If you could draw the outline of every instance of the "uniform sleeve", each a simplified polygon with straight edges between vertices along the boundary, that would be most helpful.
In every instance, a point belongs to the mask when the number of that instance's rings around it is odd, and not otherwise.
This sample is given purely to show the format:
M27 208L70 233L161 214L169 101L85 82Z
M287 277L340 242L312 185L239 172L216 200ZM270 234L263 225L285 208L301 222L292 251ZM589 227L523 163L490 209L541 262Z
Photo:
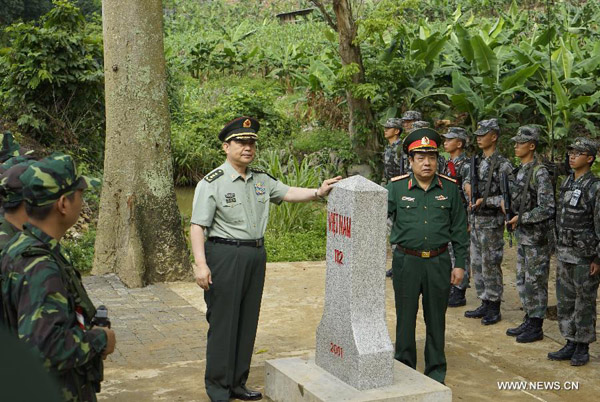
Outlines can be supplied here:
M269 192L270 202L274 203L278 205L282 202L284 197L287 193L290 188L289 186L267 175L267 180L269 184L270 194Z
M595 200L594 209L594 226L597 239L600 240L600 182L595 182L595 193L594 202ZM593 261L600 264L600 241L596 247L596 256Z
M61 276L59 268L56 263L47 257L42 256L25 262L31 264L25 269L26 277L19 291L17 310L18 321L18 336L42 355L46 367L51 367L59 371L67 370L84 365L97 356L104 350L107 344L106 334L102 329L85 330L80 327L76 317L76 313L69 302L69 297Z
M216 201L212 189L213 186L205 180L201 180L196 187L193 202L191 223L205 227L211 227L216 209Z
M454 185L452 194L450 236L455 256L455 266L461 268L465 269L469 239L467 231L466 213L459 193L458 186Z
M387 216L392 219L393 222L395 220L396 210L396 202L394 190L393 182L391 182L387 185L386 189L388 190L388 211Z
M539 168L536 173L535 181L537 184L537 205L530 211L523 213L523 216L519 218L522 224L532 224L544 221L553 217L555 213L555 203L554 190L548 170L544 168Z
M500 179L501 175L504 174L510 176L514 168L513 166L507 159L503 158L500 164L499 170L499 174L498 179ZM490 197L486 201L486 206L494 208L501 208L501 202L503 198L502 194Z

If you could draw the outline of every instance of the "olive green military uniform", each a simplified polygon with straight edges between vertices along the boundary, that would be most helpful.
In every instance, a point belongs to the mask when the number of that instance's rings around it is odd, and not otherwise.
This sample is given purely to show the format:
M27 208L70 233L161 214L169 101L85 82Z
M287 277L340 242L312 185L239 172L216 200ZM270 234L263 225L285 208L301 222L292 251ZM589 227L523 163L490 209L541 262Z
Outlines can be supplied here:
M445 315L448 302L452 266L450 256L446 248L448 243L452 243L456 260L455 267L464 268L468 241L466 215L459 189L454 180L442 175L436 175L427 190L422 190L413 174L396 177L388 186L388 213L394 222L389 242L399 245L394 252L392 267L397 319L395 359L415 369L417 364L415 334L416 317L418 310L419 295L423 295L423 308L426 325L425 374L440 382L445 382L446 362L444 350ZM421 256L410 255L417 251Z
M206 228L207 239L205 249L207 264L211 271L213 283L204 295L207 306L207 320L209 324L205 381L207 393L212 400L228 400L231 392L242 392L248 377L256 333L265 276L266 254L262 241L268 220L269 202L280 204L289 187L265 173L255 169L248 169L245 180L227 161L226 162L199 182L195 192L191 222ZM243 242L235 245L235 239Z

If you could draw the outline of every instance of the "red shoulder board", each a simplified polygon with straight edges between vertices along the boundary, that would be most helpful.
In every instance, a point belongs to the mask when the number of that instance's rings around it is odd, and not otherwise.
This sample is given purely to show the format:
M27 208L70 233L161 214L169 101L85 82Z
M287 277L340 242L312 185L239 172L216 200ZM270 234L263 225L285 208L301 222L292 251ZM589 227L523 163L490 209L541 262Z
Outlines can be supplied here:
M442 174L438 174L438 176L454 183L457 183L457 180L448 176Z
M409 174L404 174L406 175L402 175L391 178L390 181L393 182L406 178L407 178L411 175Z

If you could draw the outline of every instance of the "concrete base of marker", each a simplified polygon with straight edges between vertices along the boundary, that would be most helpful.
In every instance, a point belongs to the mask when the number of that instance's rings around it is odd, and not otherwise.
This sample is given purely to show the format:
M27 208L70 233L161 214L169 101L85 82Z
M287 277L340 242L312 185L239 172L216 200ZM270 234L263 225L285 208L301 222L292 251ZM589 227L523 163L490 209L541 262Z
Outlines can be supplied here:
M292 358L265 361L265 396L276 402L331 402L348 401L359 402L378 401L393 402L400 401L423 402L440 402L452 400L452 392L449 388L414 370L397 361L394 364L394 383L390 386L360 391L342 381L315 364L314 357L308 359Z

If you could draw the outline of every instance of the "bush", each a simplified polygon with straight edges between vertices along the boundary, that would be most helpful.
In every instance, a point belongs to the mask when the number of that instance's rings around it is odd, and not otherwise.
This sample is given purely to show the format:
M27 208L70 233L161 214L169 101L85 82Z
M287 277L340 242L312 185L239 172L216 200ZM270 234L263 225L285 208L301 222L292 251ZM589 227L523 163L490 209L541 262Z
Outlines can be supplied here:
M326 255L326 238L325 221L323 218L323 227L309 231L303 232L279 232L271 230L266 231L265 239L265 246L269 262L298 261L312 261L323 260Z
M88 273L92 270L94 255L94 246L96 235L96 228L91 226L90 228L79 237L63 241L62 244L70 255L73 266L81 273Z
M80 10L68 1L56 0L51 10L41 18L38 25L31 23L17 23L6 28L5 32L10 45L0 51L0 111L4 119L16 122L22 131L29 134L43 145L74 150L79 159L88 160L98 164L102 161L104 118L104 96L102 58L102 37L98 25L86 22Z

